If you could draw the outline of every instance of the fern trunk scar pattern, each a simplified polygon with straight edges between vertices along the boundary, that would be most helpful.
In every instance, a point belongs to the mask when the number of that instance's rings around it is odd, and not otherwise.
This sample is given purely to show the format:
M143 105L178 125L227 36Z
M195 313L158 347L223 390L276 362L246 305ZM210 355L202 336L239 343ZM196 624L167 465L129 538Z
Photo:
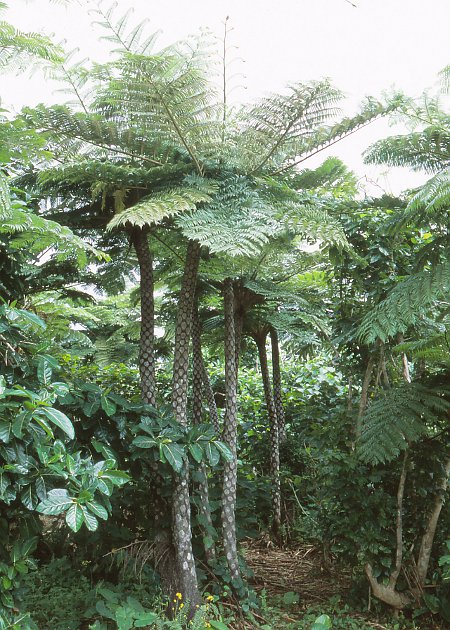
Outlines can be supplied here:
M273 389L273 397L278 426L279 438L280 443L286 441L285 419L285 415L282 397L281 377L280 358L280 352L278 334L275 329L271 329L270 333L272 354Z
M186 411L187 403L189 363L189 350L198 265L200 256L200 247L197 242L189 241L184 272L180 294L176 325L172 388L172 405L175 418L183 426L187 426L187 415ZM176 476L173 500L173 534L177 557L181 592L192 608L200 601L197 582L195 562L192 547L192 539L189 484L189 468L186 461L181 472Z
M202 424L202 400L204 383L203 382L203 376L204 364L202 355L201 338L201 327L198 315L198 305L195 303L193 313L192 336L193 360L193 392L192 411L193 423L197 425ZM203 521L202 530L206 558L209 563L215 560L216 556L214 544L211 536L214 530L212 522L210 505L209 500L209 491L207 470L207 466L202 462L198 471L198 492L200 504L199 511Z
M132 234L132 240L139 263L140 275L141 307L141 322L139 356L139 366L141 385L141 394L144 402L155 406L156 400L155 366L154 343L154 293L153 270L153 262L152 253L149 247L148 240L148 236L149 230L136 228Z
M236 361L236 346L233 280L228 278L224 283L225 347L225 393L226 397L223 439L233 454L232 460L224 462L222 501L222 524L224 549L232 580L237 585L240 581L240 572L237 554L236 529L235 522L237 467L237 384Z

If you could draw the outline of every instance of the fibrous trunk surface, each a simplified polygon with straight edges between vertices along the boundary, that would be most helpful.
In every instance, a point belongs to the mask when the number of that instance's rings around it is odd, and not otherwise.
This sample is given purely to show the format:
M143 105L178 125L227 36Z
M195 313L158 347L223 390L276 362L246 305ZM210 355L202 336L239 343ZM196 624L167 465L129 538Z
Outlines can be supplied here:
M235 523L237 468L237 386L235 322L233 285L231 279L226 279L224 283L225 344L225 393L226 397L225 414L223 433L223 439L233 454L232 460L224 462L222 502L222 524L224 549L232 580L237 584L240 580L240 573L237 555L236 528Z
M184 272L180 294L176 324L172 388L172 405L175 418L183 426L187 426L187 407L189 360L189 350L198 265L200 256L200 246L197 242L189 241ZM179 575L179 589L185 601L189 602L191 610L200 602L192 544L191 518L189 484L189 467L186 461L181 471L176 475L173 499L173 536L177 559Z

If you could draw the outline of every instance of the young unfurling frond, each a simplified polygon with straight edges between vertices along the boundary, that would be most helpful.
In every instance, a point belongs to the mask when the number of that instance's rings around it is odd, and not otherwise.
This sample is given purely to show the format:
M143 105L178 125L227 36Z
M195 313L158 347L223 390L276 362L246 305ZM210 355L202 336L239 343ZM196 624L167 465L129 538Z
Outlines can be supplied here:
M444 396L441 388L437 391L416 383L408 384L386 390L383 395L371 404L361 420L361 434L359 444L359 452L362 459L371 463L378 463L392 460L403 450L427 433L427 426L446 414L450 406L448 396L450 392L446 391Z

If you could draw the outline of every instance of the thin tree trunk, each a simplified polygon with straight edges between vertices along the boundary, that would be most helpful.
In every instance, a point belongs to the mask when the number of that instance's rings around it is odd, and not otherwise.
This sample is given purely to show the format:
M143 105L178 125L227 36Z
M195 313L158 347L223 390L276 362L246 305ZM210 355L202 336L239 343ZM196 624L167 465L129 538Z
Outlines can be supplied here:
M270 334L271 339L272 359L273 387L273 397L278 427L279 438L280 444L286 440L285 419L285 415L282 397L281 378L279 341L277 332L275 329L271 329Z
M204 385L203 380L204 363L203 360L201 342L201 327L198 315L198 307L195 303L193 314L192 337L193 359L193 402L192 406L193 418L193 424L198 425L202 423L202 402ZM215 548L212 536L214 529L212 522L211 512L209 498L209 490L207 470L207 465L203 462L199 466L198 475L199 510L206 560L210 563L214 561L216 557Z
M274 534L278 537L280 532L281 522L281 496L280 473L279 442L279 436L277 418L270 380L267 357L266 346L266 332L254 335L254 338L258 349L265 399L268 413L270 432L270 470L272 486L272 527Z
M403 556L403 502L405 487L407 472L407 467L408 451L406 450L404 454L402 468L397 493L397 508L396 531L396 558L394 570L391 573L389 580L389 584L390 588L395 589L400 572L402 568Z
M450 472L450 459L448 459L445 464L442 478L439 484L437 493L433 507L429 516L426 528L422 538L421 544L417 561L417 571L418 581L421 587L424 586L428 569L433 542L437 525L441 510L445 500L445 495L447 488Z
M140 273L141 311L141 320L139 354L139 366L142 398L144 403L155 405L156 401L155 363L154 344L154 297L153 264L152 253L148 243L149 228L135 228L131 236L138 260Z
M189 348L191 332L193 309L200 253L200 245L194 241L189 241L184 272L180 294L176 324L172 388L172 406L176 420L183 426L187 426L187 406L189 359ZM189 602L190 610L195 612L195 606L200 602L192 544L189 485L189 465L185 462L182 471L175 477L175 487L173 497L173 533L178 565L179 589L185 601Z
M236 499L237 467L237 382L236 359L236 342L233 282L228 277L224 283L225 344L225 418L223 432L223 439L231 451L233 456L232 460L224 463L223 474L222 513L223 544L226 557L233 584L238 587L241 581L237 552L235 517Z

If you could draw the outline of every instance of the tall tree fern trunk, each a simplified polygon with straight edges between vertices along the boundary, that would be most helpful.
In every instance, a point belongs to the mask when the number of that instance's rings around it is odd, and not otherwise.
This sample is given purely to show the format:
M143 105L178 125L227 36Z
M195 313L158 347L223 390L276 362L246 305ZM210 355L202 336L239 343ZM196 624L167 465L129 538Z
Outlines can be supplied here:
M270 469L272 488L272 526L275 536L279 536L281 524L281 495L280 472L279 441L279 434L277 416L273 399L268 364L266 346L266 333L265 331L254 336L258 351L265 398L268 413L270 432Z
M144 402L154 406L156 402L154 335L154 296L153 263L152 253L148 243L149 228L135 228L131 236L138 260L140 273L141 311L141 320L139 354L139 366L141 386L141 395Z
M131 233L131 239L135 249L139 264L140 276L141 310L141 321L139 351L139 366L141 389L142 402L156 406L156 399L155 363L154 342L154 298L153 259L148 240L150 229L135 228ZM151 490L149 512L153 517L153 524L155 535L155 567L159 572L164 590L169 593L177 587L177 563L170 537L166 516L169 508L167 501L162 495L162 490L164 482L159 469L158 463L154 462L151 467L149 483Z
M224 289L225 341L225 394L226 398L223 434L223 439L233 454L232 460L224 462L222 501L222 513L223 545L231 577L234 585L238 586L240 582L240 572L237 554L236 527L235 522L237 467L237 382L236 359L236 344L233 281L229 278L224 281Z
M202 423L202 402L204 386L203 377L204 366L201 343L201 326L198 314L198 308L196 303L193 312L192 338L193 358L193 400L192 404L193 418L193 423L197 425ZM212 537L214 530L212 522L211 512L209 498L209 489L206 463L201 462L198 472L198 478L199 510L206 560L210 563L215 560L216 556L214 542Z
M279 438L280 444L286 440L285 419L285 415L282 397L281 379L280 356L280 352L278 334L275 329L271 329L270 334L271 341L272 359L273 389L273 397L278 427Z
M194 241L189 241L182 284L179 298L178 311L176 323L172 389L172 406L176 420L183 426L187 426L187 405L189 362L189 354L193 309L200 253L200 245ZM189 484L189 465L185 462L182 471L176 476L173 500L173 535L178 564L179 590L182 594L184 599L188 601L192 611L200 601L192 545L191 516Z

